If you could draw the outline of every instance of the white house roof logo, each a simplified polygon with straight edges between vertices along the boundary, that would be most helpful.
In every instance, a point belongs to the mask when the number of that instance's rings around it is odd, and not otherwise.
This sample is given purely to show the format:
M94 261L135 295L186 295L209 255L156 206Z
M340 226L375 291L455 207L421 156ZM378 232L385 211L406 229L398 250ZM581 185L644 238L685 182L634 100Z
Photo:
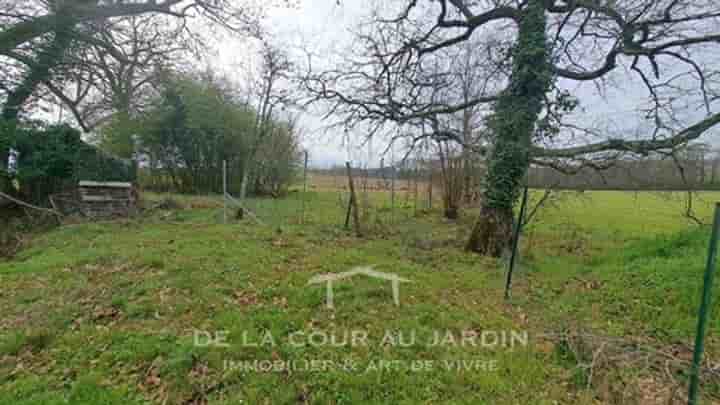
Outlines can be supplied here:
M394 274L375 271L372 266L362 266L360 267L355 267L348 271L340 273L332 273L317 275L313 277L308 281L307 285L321 284L326 283L326 306L330 309L334 309L333 283L344 279L351 278L357 275L364 275L373 278L391 281L393 300L396 306L400 306L400 298L399 287L400 283L407 283L412 281L401 277Z

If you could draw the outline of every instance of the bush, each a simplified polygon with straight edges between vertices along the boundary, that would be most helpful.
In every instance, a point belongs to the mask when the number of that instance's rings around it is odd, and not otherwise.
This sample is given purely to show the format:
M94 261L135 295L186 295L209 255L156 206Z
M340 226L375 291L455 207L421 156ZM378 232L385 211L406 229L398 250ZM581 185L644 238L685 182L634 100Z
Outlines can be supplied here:
M18 192L23 199L39 204L46 204L48 195L62 192L75 186L79 180L109 181L135 181L135 167L131 163L107 155L95 147L84 142L79 131L66 125L56 125L46 126L42 123L34 122L22 125L15 129L5 126L0 129L3 133L0 138L5 146L9 144L14 156L14 164L9 173L11 180L17 184Z

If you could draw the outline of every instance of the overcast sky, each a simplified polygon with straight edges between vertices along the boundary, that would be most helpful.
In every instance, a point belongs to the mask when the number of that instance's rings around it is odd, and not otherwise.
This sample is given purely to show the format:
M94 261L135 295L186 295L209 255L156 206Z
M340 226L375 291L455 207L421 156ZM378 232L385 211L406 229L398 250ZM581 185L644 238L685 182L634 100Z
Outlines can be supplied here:
M352 40L349 30L371 10L371 0L339 1L333 0L303 0L294 8L271 8L264 23L267 30L272 33L274 43L283 45L287 49L295 49L304 46L312 49L315 54L328 55L348 48ZM560 82L562 86L581 99L581 107L576 114L575 120L586 125L590 123L605 128L614 135L636 132L645 125L637 109L647 105L647 92L638 78L617 69L609 78L612 84L600 92L593 82L580 83L568 81ZM350 134L351 146L343 145L344 134L338 130L327 132L322 130L328 123L320 120L319 116L305 113L300 121L304 131L303 145L310 153L311 165L318 167L326 167L336 164L342 164L349 159L359 164L378 165L381 153L387 146L379 139L372 144L359 148L361 134ZM223 69L231 77L253 61L254 49L241 39L218 41L217 52L208 62ZM703 117L703 111L688 111L688 115L694 121ZM714 137L708 134L701 140L715 144ZM401 147L396 147L395 158L402 154ZM663 67L670 70L674 67ZM708 60L714 57L708 55Z
M304 0L294 7L279 7L268 9L268 17L264 22L265 28L271 33L274 43L284 45L286 49L299 49L304 46L312 48L314 52L328 55L346 47L352 38L348 30L363 14L362 1L344 1L339 4L334 0ZM302 144L309 152L311 165L317 167L327 167L338 164L343 164L349 158L354 161L367 161L367 148L360 150L356 147L343 146L344 135L340 130L324 131L328 123L321 120L320 116L307 112L302 114L301 123L303 130ZM233 73L239 72L253 60L255 50L242 39L229 39L217 45L217 53L209 62L224 69L232 77ZM379 163L379 158L375 158L372 164Z

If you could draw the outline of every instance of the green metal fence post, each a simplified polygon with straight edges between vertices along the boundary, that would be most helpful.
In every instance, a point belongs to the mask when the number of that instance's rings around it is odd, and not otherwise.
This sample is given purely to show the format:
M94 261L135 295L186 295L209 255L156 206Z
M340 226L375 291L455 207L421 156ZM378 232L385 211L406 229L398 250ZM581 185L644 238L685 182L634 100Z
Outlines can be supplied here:
M307 181L308 159L308 152L306 149L304 152L304 159L303 182L303 192L301 200L301 216L300 223L304 225L305 219L305 209L307 194Z
M712 297L712 289L716 263L718 235L720 231L720 203L716 203L714 219L705 271L702 294L699 312L693 359L690 374L690 382L688 402L689 405L696 405L698 402L698 397L700 370L700 366L702 358L706 328Z
M512 250L506 279L505 290L505 298L506 300L510 298L510 291L512 279L517 253L519 240L525 214L528 197L528 186L526 185L524 189L520 210L514 231L512 242Z
M222 166L222 171L223 191L223 224L227 224L227 161L223 159Z

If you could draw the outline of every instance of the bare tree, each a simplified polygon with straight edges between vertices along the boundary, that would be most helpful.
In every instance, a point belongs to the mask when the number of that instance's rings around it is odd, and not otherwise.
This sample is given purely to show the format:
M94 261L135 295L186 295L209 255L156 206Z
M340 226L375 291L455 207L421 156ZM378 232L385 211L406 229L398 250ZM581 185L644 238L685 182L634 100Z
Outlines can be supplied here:
M448 140L437 140L437 153L440 163L442 177L443 193L443 200L444 216L449 219L457 219L459 215L460 206L463 195L464 178L463 174L464 164L464 160L462 154L458 153L456 145Z
M720 40L720 4L714 1L652 0L597 1L593 0L442 0L430 3L407 1L400 8L386 7L378 11L358 30L355 55L332 69L307 74L306 86L316 99L330 103L330 113L342 115L342 126L368 126L370 135L391 127L397 135L417 139L425 137L449 137L463 143L460 132L439 124L436 131L420 130L434 121L446 122L444 117L472 106L485 106L493 111L484 124L492 142L490 148L480 147L473 150L489 153L481 216L468 243L468 250L498 256L509 243L513 204L517 201L530 163L572 172L584 167L603 169L629 156L646 156L655 151L672 154L680 147L702 136L720 122L717 110L719 73L713 51ZM601 94L614 87L623 86L644 93L644 101L636 106L635 130L626 123L620 128L588 122L577 107L585 101L569 92L582 83L593 83ZM468 101L457 90L457 80L453 80L447 53L470 41L478 41L474 50L488 62L476 70L490 84Z
M487 148L488 141L483 123L491 109L481 104L468 106L458 113L459 126L462 134L462 142L460 146L462 150L462 171L460 175L462 179L462 197L465 204L472 204L478 194L480 185L478 179L481 174L480 160L473 150ZM460 47L460 53L456 60L460 58L460 63L456 63L455 80L460 84L462 103L469 103L474 99L483 95L488 85L487 76L482 73L486 71L483 67L485 56L475 52L476 46L474 41L468 41Z
M89 77L83 72L68 68L77 67L78 63L71 63L70 56L73 50L99 46L115 57L128 56L111 50L118 50L118 44L112 41L120 37L119 32L109 33L119 27L125 27L117 20L138 16L163 16L176 25L189 32L188 20L192 17L202 17L204 21L237 32L246 30L256 26L257 9L244 2L228 0L211 1L197 0L136 1L132 2L85 0L35 0L17 4L11 0L1 0L0 5L0 62L10 61L8 69L3 72L4 76L13 78L14 86L4 86L2 119L13 126L23 107L43 84L76 114L79 123L84 124L78 111L79 99L91 94L88 90L96 77ZM9 150L8 145L0 145L0 173L5 181L0 188L7 188L7 169ZM63 87L74 78L77 89L74 97L68 97Z
M114 18L153 14L161 14L181 19L196 16L200 16L211 22L232 30L240 30L245 28L255 12L248 4L229 0L216 0L212 1L200 0L141 0L132 2L85 0L43 1L37 0L18 5L12 0L3 0L0 4L0 25L3 29L0 33L0 53L5 55L41 37L56 31L59 25L69 28L82 24L109 20Z
M260 53L261 61L257 75L251 78L251 88L248 94L252 97L249 104L255 104L258 112L255 125L255 139L248 150L247 155L243 160L242 179L240 194L241 199L246 197L248 185L253 179L254 172L259 150L262 144L270 137L277 132L273 125L275 115L279 113L278 109L283 109L289 106L292 102L290 97L288 84L293 67L287 55L280 49L265 39L261 38L261 49ZM291 120L293 129L296 126L294 120Z
M100 126L117 116L136 117L142 111L157 92L155 88L163 71L174 68L192 50L194 43L184 30L184 25L172 25L173 21L161 16L145 15L121 18L116 21L107 21L95 24L90 29L96 39L72 48L66 57L65 80L47 81L42 84L49 90L49 95L71 111L78 125L87 132Z

